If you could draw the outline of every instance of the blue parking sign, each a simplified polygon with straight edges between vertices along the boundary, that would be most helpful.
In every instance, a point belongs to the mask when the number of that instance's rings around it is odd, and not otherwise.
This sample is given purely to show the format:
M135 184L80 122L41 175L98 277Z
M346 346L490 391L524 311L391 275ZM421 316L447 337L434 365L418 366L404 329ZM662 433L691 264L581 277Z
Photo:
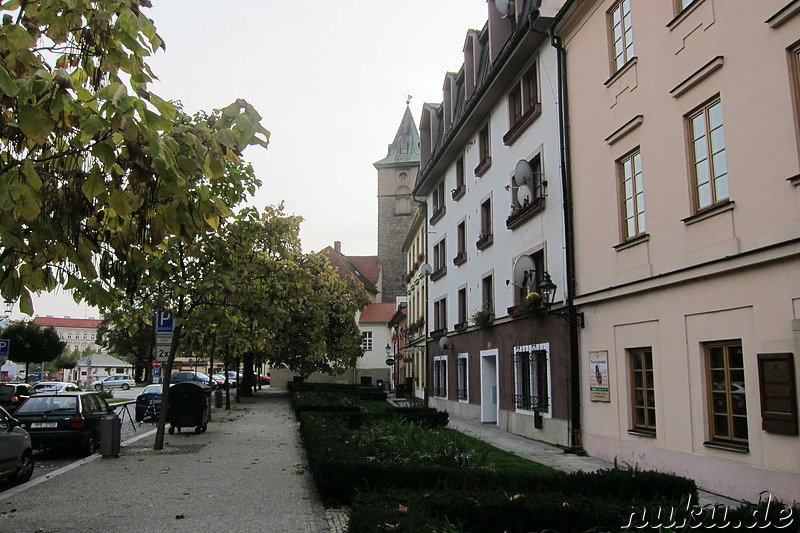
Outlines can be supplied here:
M6 357L6 359L9 355L10 345L10 340L8 339L0 339L0 357Z
M169 334L173 333L174 324L174 320L172 315L170 311L158 311L156 319L156 334Z

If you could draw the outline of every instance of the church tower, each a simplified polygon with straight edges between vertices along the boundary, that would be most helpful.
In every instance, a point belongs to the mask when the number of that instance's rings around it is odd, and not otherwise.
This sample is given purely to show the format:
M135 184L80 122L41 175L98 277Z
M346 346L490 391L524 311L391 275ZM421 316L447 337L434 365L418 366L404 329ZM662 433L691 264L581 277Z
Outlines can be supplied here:
M405 284L402 277L406 274L406 259L402 249L412 222L413 215L421 205L411 199L418 172L420 160L420 142L419 133L408 105L394 140L389 146L387 156L373 165L378 171L378 260L382 268L382 289L381 302L392 302L398 296L405 296Z

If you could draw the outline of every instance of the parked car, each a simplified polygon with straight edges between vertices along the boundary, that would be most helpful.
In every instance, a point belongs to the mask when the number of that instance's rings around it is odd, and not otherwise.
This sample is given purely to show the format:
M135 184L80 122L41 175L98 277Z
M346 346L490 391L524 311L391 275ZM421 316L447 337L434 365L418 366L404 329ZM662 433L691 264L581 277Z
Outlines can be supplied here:
M236 387L239 381L239 374L235 371L228 371L227 374L228 382L230 387ZM223 377L224 377L226 373L222 373Z
M136 422L141 422L148 418L157 418L160 412L162 397L162 384L152 384L146 386L140 395L136 398L135 411L135 418Z
M217 383L205 374L195 371L179 371L171 374L170 381L172 384L187 381L194 381L209 386L213 389L217 389Z
M105 377L101 380L95 382L91 385L96 389L105 389L122 388L122 390L127 390L134 386L135 382L130 375L122 374L116 374Z
M43 393L34 395L16 410L15 416L30 435L33 448L53 448L70 447L77 448L86 455L94 453L98 447L100 435L100 420L113 410L99 392L66 392L64 393Z
M69 382L44 381L37 384L32 387L36 393L45 392L80 392L81 388L76 384Z
M211 379L216 383L217 387L222 388L226 387L225 386L225 376L221 374L215 374L211 376Z
M18 484L24 483L31 479L34 469L34 463L31 438L27 431L21 427L19 422L0 407L0 478L7 478L12 482Z
M16 410L22 404L35 393L34 387L26 383L4 383L0 385L0 407L3 407L9 414L13 414Z
M265 375L254 374L254 378L256 383L258 384L265 385L270 385L270 374L268 373Z

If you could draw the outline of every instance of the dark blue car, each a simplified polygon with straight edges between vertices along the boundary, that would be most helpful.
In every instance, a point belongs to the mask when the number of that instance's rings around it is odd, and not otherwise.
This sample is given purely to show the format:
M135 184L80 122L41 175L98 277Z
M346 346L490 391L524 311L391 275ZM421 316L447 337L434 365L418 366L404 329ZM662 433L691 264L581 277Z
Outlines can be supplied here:
M160 412L162 397L162 384L152 384L145 387L140 395L136 398L135 413L135 418L137 422L141 422L146 419L158 418Z

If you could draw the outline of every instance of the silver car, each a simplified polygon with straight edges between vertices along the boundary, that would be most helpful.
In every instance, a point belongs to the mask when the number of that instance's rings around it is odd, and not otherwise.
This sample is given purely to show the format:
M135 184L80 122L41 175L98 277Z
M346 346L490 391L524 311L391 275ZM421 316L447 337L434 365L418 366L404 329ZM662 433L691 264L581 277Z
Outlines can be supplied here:
M130 375L122 374L117 374L115 375L111 375L93 383L92 386L97 390L119 388L127 390L134 386L135 382Z
M0 478L8 478L12 483L19 484L24 483L31 479L34 469L34 465L31 441L29 434L20 425L18 421L11 416L0 406Z

